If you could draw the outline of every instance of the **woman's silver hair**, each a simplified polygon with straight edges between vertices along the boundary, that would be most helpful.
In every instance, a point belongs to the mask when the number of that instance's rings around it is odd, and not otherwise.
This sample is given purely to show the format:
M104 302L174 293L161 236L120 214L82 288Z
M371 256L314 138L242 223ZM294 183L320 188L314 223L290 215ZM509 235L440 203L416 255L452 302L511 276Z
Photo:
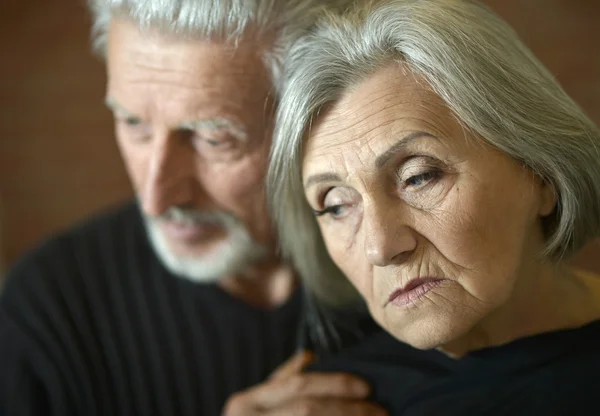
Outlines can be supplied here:
M356 85L379 69L397 62L399 71L405 69L423 78L434 92L440 96L465 128L529 168L553 187L558 201L556 209L544 222L546 247L544 257L555 262L576 251L600 232L600 132L596 127L506 23L479 2L465 0L392 0L359 4L344 15L327 14L312 35L299 41L290 52L284 68L285 79L279 106L268 183L272 210L277 222L285 255L293 261L307 283L321 299L331 304L345 304L357 298L357 294L328 256L315 219L304 197L301 173L303 142L309 133L311 123L325 105L335 102L344 91Z
M163 34L192 39L213 39L236 43L249 33L259 38L263 36L266 42L265 63L276 86L279 81L282 63L285 52L293 42L308 31L325 9L334 10L348 4L352 0L164 0L88 0L89 7L94 19L92 33L94 50L101 56L105 57L108 28L113 17L130 19L143 30L156 30Z

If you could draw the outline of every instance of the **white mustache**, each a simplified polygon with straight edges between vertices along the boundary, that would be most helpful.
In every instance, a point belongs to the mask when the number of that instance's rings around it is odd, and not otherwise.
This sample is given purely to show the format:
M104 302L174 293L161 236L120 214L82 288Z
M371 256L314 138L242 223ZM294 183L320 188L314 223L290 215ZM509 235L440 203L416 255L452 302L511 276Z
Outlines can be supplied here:
M222 212L207 212L177 207L171 207L164 213L159 216L153 217L153 220L162 221L172 221L188 225L194 225L204 223L219 225L225 225L232 222L232 215Z

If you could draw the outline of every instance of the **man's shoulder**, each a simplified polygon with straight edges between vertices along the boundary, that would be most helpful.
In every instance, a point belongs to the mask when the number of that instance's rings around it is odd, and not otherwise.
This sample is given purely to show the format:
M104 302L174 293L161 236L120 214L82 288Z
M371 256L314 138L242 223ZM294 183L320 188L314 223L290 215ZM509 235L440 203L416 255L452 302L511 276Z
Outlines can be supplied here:
M68 254L69 249L97 243L104 245L113 241L102 240L103 237L110 236L116 237L120 235L133 232L135 237L143 233L139 211L134 203L126 203L118 206L114 206L92 214L88 218L60 231L56 232L40 241L35 247L23 255L17 262L13 270L18 269L29 263L38 261L48 257L62 257Z
M90 238L95 238L98 234L102 234L108 231L117 232L122 232L126 229L138 231L142 231L142 222L140 213L136 203L132 202L129 202L105 208L92 214L85 219L54 235L45 241L45 243L51 243L69 238L76 240Z
M92 215L87 219L45 239L19 259L6 275L1 297L3 302L12 297L20 298L26 293L43 292L42 287L51 291L58 290L66 281L71 285L76 285L78 280L91 277L104 278L106 268L118 262L117 255L126 246L134 250L136 245L141 252L147 252L144 246L146 244L143 226L138 209L134 203L127 203L117 207L113 207Z

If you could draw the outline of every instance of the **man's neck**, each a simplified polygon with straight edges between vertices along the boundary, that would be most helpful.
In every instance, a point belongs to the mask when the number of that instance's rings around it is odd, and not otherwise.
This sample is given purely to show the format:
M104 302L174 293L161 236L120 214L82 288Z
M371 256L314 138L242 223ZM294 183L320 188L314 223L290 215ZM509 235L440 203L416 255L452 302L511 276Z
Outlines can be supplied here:
M273 261L263 262L249 268L240 274L229 276L219 280L218 285L232 296L248 304L259 308L268 309L273 309L285 303L295 291L298 285L298 280L290 267L278 261Z

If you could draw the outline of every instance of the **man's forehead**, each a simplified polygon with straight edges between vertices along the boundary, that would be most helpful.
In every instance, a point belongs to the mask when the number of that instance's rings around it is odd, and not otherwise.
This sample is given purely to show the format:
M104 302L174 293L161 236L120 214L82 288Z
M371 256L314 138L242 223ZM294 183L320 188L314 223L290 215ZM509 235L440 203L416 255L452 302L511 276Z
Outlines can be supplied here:
M186 60L188 65L194 65L197 59L207 64L218 62L240 62L261 64L264 53L269 45L261 38L250 37L237 40L230 40L175 34L154 29L142 29L129 19L118 18L111 21L108 30L108 51L117 50L123 53L124 57L130 57L134 56L138 59L144 60L145 64L151 65L161 61L174 64L181 60ZM210 56L213 60L204 60ZM138 57L135 52L140 52Z

